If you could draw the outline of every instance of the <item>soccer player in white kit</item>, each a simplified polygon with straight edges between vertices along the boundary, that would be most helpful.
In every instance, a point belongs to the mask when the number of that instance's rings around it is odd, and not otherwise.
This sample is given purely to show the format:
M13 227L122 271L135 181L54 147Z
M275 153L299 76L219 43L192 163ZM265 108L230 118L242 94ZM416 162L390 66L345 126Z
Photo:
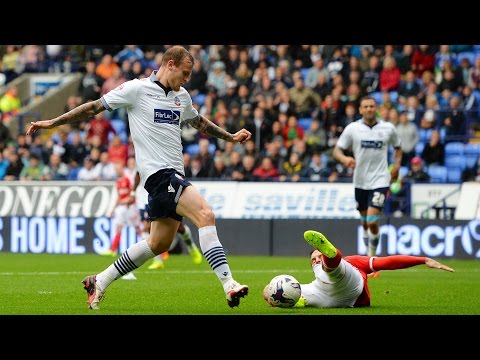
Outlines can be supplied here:
M137 164L142 183L149 194L148 212L151 223L151 229L148 238L138 242L127 249L115 262L102 272L83 278L83 284L88 296L87 304L90 309L99 309L99 303L102 299L108 286L115 280L139 267L153 257L168 250L176 234L183 217L187 218L198 228L200 246L204 256L217 276L222 286L229 306L234 307L239 305L240 299L248 294L249 286L238 283L233 277L222 245L218 238L214 213L200 193L192 184L185 179L181 139L181 122L187 122L193 127L206 134L230 142L243 144L251 138L251 133L243 128L232 135L198 113L192 105L192 98L183 86L190 78L194 62L193 56L182 46L173 46L164 53L159 70L153 72L149 78L135 79L126 82L94 101L83 104L54 119L32 122L27 130L27 134L32 134L39 129L48 129L85 118L89 118L104 110L112 111L122 107L126 108Z
M346 167L354 168L353 180L355 191L355 197L363 228L363 238L369 256L375 256L379 240L379 220L384 207L386 197L391 183L397 180L402 158L401 142L394 125L376 117L377 107L374 99L368 96L362 98L360 104L360 112L362 118L346 126L339 138L333 153L334 158ZM394 146L394 162L392 171L389 170L388 157L389 146ZM353 157L344 154L349 148L353 153Z
M437 261L427 257L404 255L395 255L380 257L360 255L347 256L343 258L340 249L336 248L322 233L313 230L309 230L304 232L304 238L314 249L310 256L312 269L316 277L312 282L305 284L300 284L301 290L301 296L295 307L341 308L364 307L370 306L371 300L367 275L382 270L396 270L424 264L428 267L453 272L453 269ZM274 306L269 300L268 285L264 288L263 295L265 300Z

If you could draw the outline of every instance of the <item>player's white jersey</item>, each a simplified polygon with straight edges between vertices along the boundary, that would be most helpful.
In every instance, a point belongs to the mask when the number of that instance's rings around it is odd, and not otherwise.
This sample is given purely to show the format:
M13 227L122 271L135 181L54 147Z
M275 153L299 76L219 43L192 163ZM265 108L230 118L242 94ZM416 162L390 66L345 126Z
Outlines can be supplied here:
M301 289L302 295L305 299L307 306L314 307L353 307L356 301L362 292L364 287L364 281L360 272L352 265L342 258L339 266L334 270L328 273L323 270L321 264L315 265L313 269L316 279L310 283L306 284L301 284Z
M171 90L166 94L164 89L158 84L154 71L149 78L135 79L126 82L104 95L101 100L106 109L111 111L124 106L127 110L130 130L135 150L137 168L143 181L159 170L167 168L172 168L184 175L184 168L182 150L180 125L182 121L196 117L198 113L192 105L192 100L188 92L182 86L178 92Z
M370 190L390 186L391 175L388 166L388 151L390 146L399 147L401 143L395 127L392 123L377 119L377 123L372 127L365 124L362 118L348 125L342 133L336 145L344 150L351 149L354 155L356 161L356 165L353 176L353 181L355 188Z

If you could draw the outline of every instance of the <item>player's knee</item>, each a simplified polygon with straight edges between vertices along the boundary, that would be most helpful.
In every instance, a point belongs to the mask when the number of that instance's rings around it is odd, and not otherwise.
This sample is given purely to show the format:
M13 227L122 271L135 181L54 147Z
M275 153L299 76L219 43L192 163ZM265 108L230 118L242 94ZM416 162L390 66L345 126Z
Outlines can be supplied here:
M374 221L372 222L368 222L368 227L370 231L374 233L378 233L379 227L378 221Z
M173 238L169 240L165 239L155 238L157 237L150 236L147 240L147 242L150 248L155 255L158 255L164 252L169 250L170 246L173 241Z
M198 214L199 216L199 221L201 226L206 226L213 225L215 222L215 217L214 213L210 207L208 206L203 206L199 212Z

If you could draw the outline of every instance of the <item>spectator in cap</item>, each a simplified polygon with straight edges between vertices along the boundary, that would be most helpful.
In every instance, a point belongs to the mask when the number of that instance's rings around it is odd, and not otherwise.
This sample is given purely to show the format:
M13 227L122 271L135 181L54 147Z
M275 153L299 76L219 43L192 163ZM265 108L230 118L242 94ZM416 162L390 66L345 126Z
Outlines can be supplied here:
M405 177L403 178L404 182L417 183L426 183L430 182L431 178L429 174L423 169L423 161L420 156L416 156L411 159L410 165L411 163L410 169Z

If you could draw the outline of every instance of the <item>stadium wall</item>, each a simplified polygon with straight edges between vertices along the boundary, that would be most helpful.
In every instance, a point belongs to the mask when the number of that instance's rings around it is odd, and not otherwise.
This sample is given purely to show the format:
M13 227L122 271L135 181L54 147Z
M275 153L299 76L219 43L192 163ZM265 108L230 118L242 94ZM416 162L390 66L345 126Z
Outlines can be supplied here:
M303 232L307 229L317 229L325 233L346 255L367 253L362 240L362 229L357 220L320 219L316 220L286 219L259 220L255 219L218 219L217 223L218 233L227 254L236 255L291 256L306 256L310 249L303 239ZM0 218L0 251L14 253L41 253L76 254L95 253L100 254L108 250L115 228L112 220L106 217L90 218L80 217L40 217L15 216ZM421 220L388 218L381 226L381 239L378 251L379 255L405 254L427 256L438 258L480 259L480 221L440 220ZM120 245L120 253L137 241L134 227L124 228ZM194 240L198 243L198 233L193 231Z
M214 182L209 185L202 183L197 184L212 205L216 213L238 212L238 207L244 210L243 216L235 218L217 217L218 235L228 255L305 256L311 250L303 239L303 232L308 229L316 229L325 233L345 254L366 253L362 238L362 231L356 212L351 209L351 184L270 184L266 187L258 186L268 184L227 183ZM58 253L67 254L102 253L108 249L115 227L111 219L105 215L117 199L113 182L0 182L0 251L15 253ZM382 220L379 254L407 254L446 258L480 259L480 219L462 220L396 218L390 217ZM134 229L129 227L124 229L120 248L121 252L137 241ZM232 200L232 196L251 199L238 203ZM352 213L351 219L329 214L343 214ZM312 198L317 205L313 208L305 203ZM198 244L198 234L193 230L194 239ZM226 192L212 191L221 188ZM302 188L307 195L301 195ZM316 212L318 217L312 218Z

